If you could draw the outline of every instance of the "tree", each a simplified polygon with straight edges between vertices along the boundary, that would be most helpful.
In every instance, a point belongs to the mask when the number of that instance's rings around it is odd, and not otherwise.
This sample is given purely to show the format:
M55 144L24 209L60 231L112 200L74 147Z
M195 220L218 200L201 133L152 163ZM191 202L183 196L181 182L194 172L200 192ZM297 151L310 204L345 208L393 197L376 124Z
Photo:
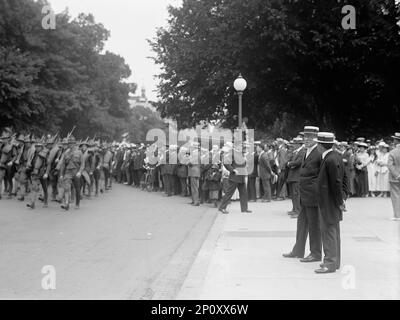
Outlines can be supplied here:
M288 126L282 129L286 136L297 134L303 124L318 124L323 128L336 131L339 136L376 133L378 129L387 134L400 126L399 103L394 94L400 89L399 82L394 78L398 73L400 60L399 9L392 0L351 1L357 10L357 30L344 30L341 25L342 14L340 9L348 2L339 0L270 0L229 1L219 0L184 0L182 6L169 8L170 17L168 27L159 29L156 38L150 42L155 53L154 61L161 66L158 109L162 115L176 119L181 127L190 127L205 119L222 119L225 126L234 127L237 110L237 98L232 87L233 81L241 72L249 84L244 96L244 116L249 117L249 125L257 130L274 131L277 123Z
M42 8L49 3L44 0L35 1L31 0L0 0L0 126L12 126L17 130L32 130L38 134L49 131L54 133L58 131L64 135L77 125L76 135L82 137L91 136L99 132L110 139L119 137L123 129L129 126L128 120L131 115L128 102L129 94L136 86L127 82L131 74L131 70L122 57L110 52L104 52L104 44L110 34L102 24L96 23L93 16L81 14L73 20L66 11L56 15L56 30L46 30L42 28Z

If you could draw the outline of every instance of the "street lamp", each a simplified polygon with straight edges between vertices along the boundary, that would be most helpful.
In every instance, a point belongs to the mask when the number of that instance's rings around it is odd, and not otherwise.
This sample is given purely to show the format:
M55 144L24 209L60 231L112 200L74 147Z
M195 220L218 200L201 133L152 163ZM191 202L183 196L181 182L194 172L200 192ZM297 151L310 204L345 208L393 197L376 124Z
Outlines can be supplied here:
M247 86L247 82L246 81L242 76L240 73L238 77L234 82L234 87L238 94L239 102L239 116L238 114L239 120L239 128L242 128L242 99L243 93Z

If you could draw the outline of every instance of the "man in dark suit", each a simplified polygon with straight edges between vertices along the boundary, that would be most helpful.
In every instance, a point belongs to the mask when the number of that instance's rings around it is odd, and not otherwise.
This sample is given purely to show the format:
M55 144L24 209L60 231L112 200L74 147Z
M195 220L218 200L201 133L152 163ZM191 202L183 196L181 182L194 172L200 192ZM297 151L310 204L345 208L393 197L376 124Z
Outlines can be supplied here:
M306 149L303 144L303 139L299 137L298 138L294 138L292 143L294 148L292 158L287 164L289 172L288 171L287 183L288 183L292 199L293 211L288 213L293 218L298 218L301 210L300 197L300 189L299 185L300 177L300 169L304 158L306 153Z
M258 174L258 161L259 157L258 150L258 146L262 143L260 142L255 142L256 150L257 148L256 152L246 154L248 158L247 163L248 165L251 164L250 166L252 170L248 173L248 182L247 189L249 202L256 202L257 200L257 191L256 193L257 188L256 186Z
M272 171L269 158L268 155L265 150L265 145L264 147L260 145L260 146L256 147L259 152L258 167L258 174L260 178L264 193L262 200L262 202L271 202L272 195L271 190L271 185L270 180L271 182Z
M344 181L345 178L343 158L339 153L333 151L332 147L335 142L335 137L333 133L319 133L317 141L323 151L322 158L323 158L317 184L317 197L318 201L322 240L324 255L323 262L320 269L314 271L319 274L332 273L340 268L340 229L339 224L343 217L343 211L345 207L346 191L344 188L347 184Z
M282 255L287 258L300 258L300 262L315 262L321 260L322 251L321 232L320 233L317 193L317 180L322 160L322 156L317 144L316 140L319 129L318 127L306 126L304 129L304 137L306 153L300 169L300 176L299 180L301 209L297 223L296 244L291 252L287 254ZM310 255L304 258L306 240L309 234L310 240Z
M223 164L230 173L228 181L228 187L219 207L219 211L225 214L229 213L226 209L237 187L239 192L240 204L242 213L252 213L248 208L248 200L246 184L247 169L246 168L246 159L237 141L233 149L233 150L225 155L223 160Z

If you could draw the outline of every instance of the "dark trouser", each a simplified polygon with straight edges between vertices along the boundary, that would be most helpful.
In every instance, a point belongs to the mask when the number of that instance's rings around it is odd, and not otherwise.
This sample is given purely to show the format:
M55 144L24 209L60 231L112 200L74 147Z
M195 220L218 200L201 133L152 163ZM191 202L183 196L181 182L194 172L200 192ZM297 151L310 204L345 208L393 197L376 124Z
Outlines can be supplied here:
M187 188L187 178L184 178L180 177L179 179L181 187L181 194L184 198L188 193Z
M308 233L310 237L309 241L311 254L314 258L320 259L322 255L322 243L320 227L319 220L319 214L318 207L310 207L302 206L297 222L296 243L292 251L293 254L300 257L304 257L305 251L305 247Z
M248 180L248 184L247 189L249 201L250 200L254 201L257 200L256 189L256 177L249 177Z
M300 198L300 191L299 182L290 182L289 185L290 192L291 194L291 198L293 206L293 210L298 214L300 214L301 209Z
M271 187L270 179L261 179L262 183L263 191L263 200L267 200L271 201L272 198Z
M200 179L199 185L200 199L200 203L202 204L209 200L209 193L206 185L205 184L203 179Z
M51 185L52 191L52 200L56 200L57 199L58 191L58 174L55 172L51 172L49 176L49 184Z
M340 235L340 226L339 222L332 224L328 224L323 218L320 213L320 222L322 241L323 246L324 256L323 262L325 266L331 270L335 270L340 269L341 259L341 251L340 244L341 240Z
M228 180L228 182L226 192L224 196L220 205L219 209L226 209L228 204L232 197L236 189L237 187L239 191L239 192L241 211L243 212L247 210L248 210L247 188L245 183L238 183L234 181L230 180Z
M80 204L81 194L81 178L74 176L72 180L73 189L74 189L75 198L75 202L76 206L79 206Z
M99 185L100 173L98 169L95 169L93 173L93 181L95 185L95 194L97 197L99 190Z
M116 170L116 179L117 183L122 183L122 162L118 164L117 163Z
M190 181L192 200L193 204L197 205L198 203L199 205L199 190L200 178L198 177L190 177Z
M133 182L134 186L138 186L140 185L139 174L139 170L133 170Z
M367 195L369 191L368 181L368 172L365 170L359 171L361 170L356 170L356 184L357 196L362 197Z
M106 190L109 189L110 185L110 172L108 168L103 168L104 175L105 181L105 188Z
M166 174L164 175L165 183L165 192L168 196L172 196L174 193L175 184L174 175L170 174Z
M137 169L138 178L137 176L138 182L138 186L140 186L140 184L143 178L143 176L145 172L143 169L139 169L138 171Z

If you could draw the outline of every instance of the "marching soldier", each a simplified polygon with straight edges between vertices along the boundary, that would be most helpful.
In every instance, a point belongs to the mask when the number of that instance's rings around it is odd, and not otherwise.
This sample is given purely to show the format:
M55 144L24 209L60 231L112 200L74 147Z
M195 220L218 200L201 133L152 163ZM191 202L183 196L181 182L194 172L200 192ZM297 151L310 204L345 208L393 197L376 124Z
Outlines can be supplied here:
M15 162L16 168L15 180L16 184L17 200L24 202L27 191L28 178L27 169L27 163L30 156L35 150L35 148L32 144L29 135L25 136L20 136L19 140L21 143L19 147L18 156Z
M47 165L46 172L43 179L48 179L48 184L50 184L52 190L51 195L51 201L56 201L58 193L58 172L56 168L61 159L63 151L62 147L56 142L56 137L51 137L47 143L47 147L49 151L47 161Z
M74 187L75 197L75 209L79 209L80 203L81 178L82 172L84 168L83 155L75 141L74 137L70 137L68 141L68 147L63 158L60 173L60 180L62 181L64 192L64 203L60 207L68 212L71 199L71 191Z
M79 147L80 147L81 151L83 154L83 167L81 183L83 191L84 194L85 190L85 187L89 188L88 189L88 197L91 197L92 188L93 184L93 161L94 163L93 154L93 149L89 148L91 146L90 145L87 139L86 141L82 142Z
M105 191L106 190L107 191L111 189L111 177L113 158L113 154L110 149L110 145L105 143L104 148L105 146L105 151L102 166L104 174Z
M34 209L39 196L40 188L42 188L44 195L44 203L43 207L46 208L48 205L48 198L47 181L44 176L45 176L47 166L46 162L49 150L44 147L44 140L39 141L35 142L35 152L30 155L30 159L28 161L27 168L30 173L30 190L31 188L30 197L30 201L27 205L28 208Z
M0 138L1 143L0 148L0 200L2 195L2 184L4 180L5 187L9 194L10 199L12 195L12 183L11 168L14 164L17 157L17 151L15 145L14 137L11 136L11 132L6 131Z

